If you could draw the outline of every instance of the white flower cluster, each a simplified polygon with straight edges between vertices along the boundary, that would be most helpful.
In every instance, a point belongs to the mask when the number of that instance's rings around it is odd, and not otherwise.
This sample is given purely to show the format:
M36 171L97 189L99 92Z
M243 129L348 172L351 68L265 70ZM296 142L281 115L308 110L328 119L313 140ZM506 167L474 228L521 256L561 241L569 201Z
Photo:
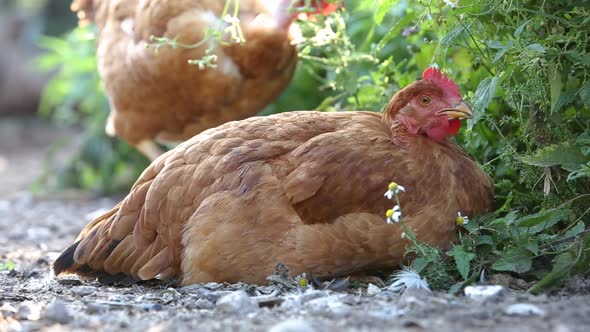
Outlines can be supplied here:
M394 182L391 182L388 187L388 189L385 193L384 196L391 200L395 197L397 204L393 208L386 211L386 219L388 224L397 223L401 220L402 215L400 205L399 207L399 202L397 198L397 194L401 192L405 192L405 188L402 186Z
M447 5L452 8L454 8L458 7L458 0L443 0L443 2Z

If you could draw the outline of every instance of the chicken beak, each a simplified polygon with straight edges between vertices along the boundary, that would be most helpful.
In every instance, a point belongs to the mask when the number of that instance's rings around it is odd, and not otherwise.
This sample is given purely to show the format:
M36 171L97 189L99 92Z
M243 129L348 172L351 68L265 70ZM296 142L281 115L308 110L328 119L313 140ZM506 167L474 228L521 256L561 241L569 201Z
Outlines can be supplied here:
M457 104L453 105L453 107L451 108L445 109L437 113L441 114L445 114L447 115L449 119L468 119L473 117L473 114L471 108L463 101L462 101Z

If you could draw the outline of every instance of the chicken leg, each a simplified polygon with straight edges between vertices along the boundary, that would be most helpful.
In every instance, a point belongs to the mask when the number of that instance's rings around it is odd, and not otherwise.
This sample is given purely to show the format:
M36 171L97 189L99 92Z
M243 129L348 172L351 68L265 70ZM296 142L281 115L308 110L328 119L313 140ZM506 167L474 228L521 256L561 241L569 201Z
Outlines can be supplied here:
M144 140L142 141L136 145L136 148L142 153L152 162L165 152L165 151L158 146L154 141L150 140Z

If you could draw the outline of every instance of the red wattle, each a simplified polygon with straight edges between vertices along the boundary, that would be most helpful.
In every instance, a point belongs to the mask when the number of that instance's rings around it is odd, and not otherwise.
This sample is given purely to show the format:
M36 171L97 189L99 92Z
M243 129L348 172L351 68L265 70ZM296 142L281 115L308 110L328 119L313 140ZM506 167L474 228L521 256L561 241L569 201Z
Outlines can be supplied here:
M455 136L459 131L461 127L461 121L458 119L453 119L449 120L449 127L448 131L450 135Z

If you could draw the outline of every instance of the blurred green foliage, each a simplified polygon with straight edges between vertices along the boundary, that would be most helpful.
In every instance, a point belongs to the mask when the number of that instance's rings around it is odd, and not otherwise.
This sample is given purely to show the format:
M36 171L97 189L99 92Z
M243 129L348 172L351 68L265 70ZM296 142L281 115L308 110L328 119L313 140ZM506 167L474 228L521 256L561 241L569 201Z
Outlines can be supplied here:
M455 80L475 110L475 116L456 139L495 178L497 211L474 219L467 225L455 247L446 253L418 242L408 250L418 254L413 267L426 277L434 287L455 291L479 278L484 273L505 272L536 283L530 291L536 292L558 284L570 275L590 270L590 242L587 229L590 220L590 81L590 4L575 1L441 0L363 0L344 1L346 10L314 23L300 22L304 38L299 45L301 61L294 79L285 92L261 113L267 114L298 109L341 110L382 110L395 91L417 79L426 66L437 64ZM90 30L78 28L63 39L45 39L44 46L51 51L40 62L45 68L60 67L59 74L47 88L41 111L56 120L82 124L87 135L80 152L60 175L63 179L59 184L93 188L106 192L126 188L146 164L145 160L123 142L105 137L103 128L108 109L95 68L94 41L90 36Z
M43 178L45 188L55 188L72 187L94 189L101 193L111 193L127 190L147 165L148 161L133 148L123 141L106 135L105 126L109 111L108 103L96 67L95 34L92 27L74 29L63 38L47 37L42 39L41 46L48 50L47 54L38 59L38 66L44 70L57 70L56 76L47 84L40 105L39 114L63 125L80 125L85 129L81 142L76 142L79 148L73 158L54 177L47 173ZM63 162L53 160L53 152L46 161L51 165ZM47 166L48 171L56 168L52 166Z

